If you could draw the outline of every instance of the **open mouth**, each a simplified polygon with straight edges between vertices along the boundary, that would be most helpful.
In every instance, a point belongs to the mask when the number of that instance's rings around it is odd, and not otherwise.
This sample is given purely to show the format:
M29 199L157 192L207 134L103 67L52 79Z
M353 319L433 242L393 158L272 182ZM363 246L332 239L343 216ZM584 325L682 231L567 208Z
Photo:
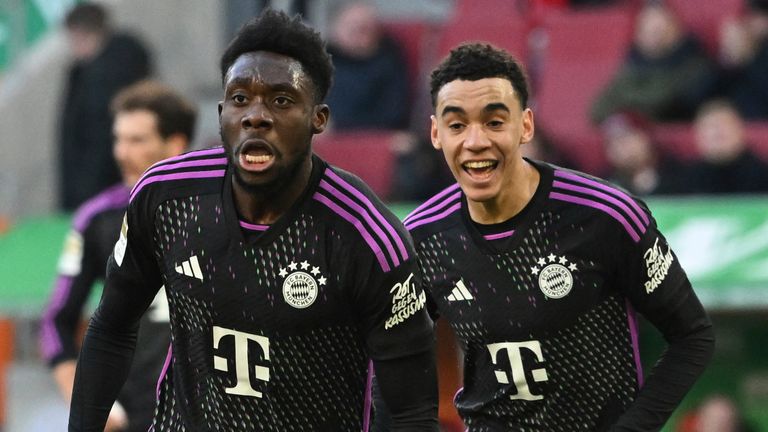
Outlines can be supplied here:
M239 159L240 165L244 170L256 172L262 171L268 169L272 164L275 158L275 156L272 150L267 144L262 141L246 141L240 150L239 155Z
M498 161L492 160L479 160L477 161L469 161L462 163L462 167L464 171L468 173L471 177L476 178L487 178L495 170L498 165Z

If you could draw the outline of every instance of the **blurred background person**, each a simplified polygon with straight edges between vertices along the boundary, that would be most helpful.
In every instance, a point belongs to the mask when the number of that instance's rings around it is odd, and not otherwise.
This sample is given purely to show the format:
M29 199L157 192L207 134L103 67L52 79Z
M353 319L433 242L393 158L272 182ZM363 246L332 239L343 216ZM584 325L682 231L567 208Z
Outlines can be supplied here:
M606 176L635 195L644 196L655 194L673 194L682 192L686 189L682 182L681 163L670 157L662 155L653 140L651 132L651 123L640 114L627 111L611 115L601 124L606 155L609 165L609 171Z
M59 153L58 157L60 210L71 211L106 187L120 180L120 172L111 155L112 121L109 110L109 103L113 96L124 87L148 76L151 70L150 55L141 42L131 35L114 33L106 9L97 3L84 2L75 6L66 16L65 25L73 60L68 73L59 122Z
M143 81L125 89L116 96L112 104L112 111L115 117L113 153L122 173L122 183L110 187L86 202L78 209L60 257L57 278L41 323L40 345L43 356L49 365L62 396L69 402L71 397L79 345L77 336L83 310L95 283L104 279L107 260L117 240L129 198L130 190L146 169L156 162L179 154L187 149L192 138L197 114L194 105L170 88L155 81ZM155 387L168 351L170 342L167 303L162 289L142 320L137 348L131 373L109 418L106 430L146 432L151 422L155 404Z
M366 1L343 2L334 16L329 33L328 49L335 69L334 81L326 101L333 111L333 115L330 121L335 130L365 129L393 129L404 130L408 128L410 100L409 95L409 78L401 47L383 31L374 6Z
M731 18L724 21L720 29L719 58L719 70L717 86L717 94L730 100L746 120L768 120L768 0L747 0L747 12L744 16Z
M669 121L690 120L698 106L711 92L714 86L715 74L713 64L708 58L697 40L687 32L672 11L658 1L646 4L638 13L633 41L623 65L615 77L600 93L591 108L591 117L594 123L600 123L613 113L628 110L638 112L655 121Z
M692 163L688 175L692 192L707 194L752 193L768 193L768 164L752 152L746 141L744 123L739 113L731 102L720 99L708 102L701 107L694 122L695 143L701 157Z

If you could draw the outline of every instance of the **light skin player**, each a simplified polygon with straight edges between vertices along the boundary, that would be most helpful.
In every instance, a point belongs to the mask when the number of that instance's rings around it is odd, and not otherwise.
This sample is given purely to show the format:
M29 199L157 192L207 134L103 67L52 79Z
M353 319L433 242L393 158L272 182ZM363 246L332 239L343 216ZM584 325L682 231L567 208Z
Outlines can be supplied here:
M522 67L509 54L488 44L466 44L455 49L431 74L431 92L435 112L431 119L432 146L441 151L457 183L419 206L403 221L413 236L433 312L449 321L464 352L464 386L455 396L456 407L470 431L652 431L660 429L708 363L715 345L711 324L678 261L643 202L606 181L540 161L522 158L521 147L531 141L535 130L534 115L528 104L528 85ZM642 313L665 337L669 347L648 375L643 373L639 357L636 312Z
M158 82L144 81L131 86L116 95L112 104L113 116L113 154L121 172L123 183L113 187L84 204L75 216L75 224L62 256L59 272L50 303L42 319L41 351L52 366L52 374L64 399L69 402L71 397L76 367L75 335L85 302L96 281L103 280L106 261L118 234L130 191L145 170L158 161L180 154L188 148L196 117L196 108L170 88ZM153 396L130 393L124 395L128 410L119 402L115 404L108 419L105 430L133 430L144 430L149 426L140 423L151 418ZM167 320L152 320L146 327L154 329L153 339L163 339L161 343L142 341L140 346L150 363L144 365L153 368L143 374L158 374L166 355L168 340ZM131 381L140 387L152 387L158 378L132 376Z

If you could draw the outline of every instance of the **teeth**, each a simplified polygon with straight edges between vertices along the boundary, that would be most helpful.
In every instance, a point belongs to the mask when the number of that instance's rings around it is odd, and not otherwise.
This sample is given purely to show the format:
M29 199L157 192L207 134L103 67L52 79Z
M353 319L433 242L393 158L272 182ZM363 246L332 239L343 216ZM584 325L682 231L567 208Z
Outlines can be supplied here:
M246 162L251 163L265 163L271 160L274 157L271 155L258 155L260 156L245 155L245 158Z
M480 169L487 168L491 167L495 165L495 161L489 161L485 160L487 161L473 161L465 162L464 165L466 168L473 169Z

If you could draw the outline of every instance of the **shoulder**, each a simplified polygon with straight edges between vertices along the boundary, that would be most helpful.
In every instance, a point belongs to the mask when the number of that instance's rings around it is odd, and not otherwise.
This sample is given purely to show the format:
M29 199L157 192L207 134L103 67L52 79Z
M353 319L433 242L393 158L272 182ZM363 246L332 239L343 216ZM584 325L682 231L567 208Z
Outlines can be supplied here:
M312 199L328 212L329 221L346 226L364 244L363 248L372 251L384 273L392 270L408 259L411 254L411 241L401 222L370 189L367 185L354 175L336 167L328 166L324 169Z
M554 167L552 186L549 195L550 200L558 201L570 207L585 211L587 215L600 214L608 217L634 241L638 242L649 226L653 222L648 208L644 202L627 191L603 179L580 172L558 167Z
M129 189L122 184L117 184L106 189L88 200L79 207L76 211L73 218L73 229L81 233L85 231L92 221L98 218L98 216L106 212L127 207L129 199Z
M227 159L223 147L215 147L190 152L161 161L150 167L142 176L130 192L130 201L132 206L137 201L158 203L168 199L188 195L199 195L219 192L223 183L227 166Z
M424 239L453 225L460 221L460 210L462 203L462 192L457 182L432 197L414 209L404 220L405 226L413 237L415 242L418 243Z

